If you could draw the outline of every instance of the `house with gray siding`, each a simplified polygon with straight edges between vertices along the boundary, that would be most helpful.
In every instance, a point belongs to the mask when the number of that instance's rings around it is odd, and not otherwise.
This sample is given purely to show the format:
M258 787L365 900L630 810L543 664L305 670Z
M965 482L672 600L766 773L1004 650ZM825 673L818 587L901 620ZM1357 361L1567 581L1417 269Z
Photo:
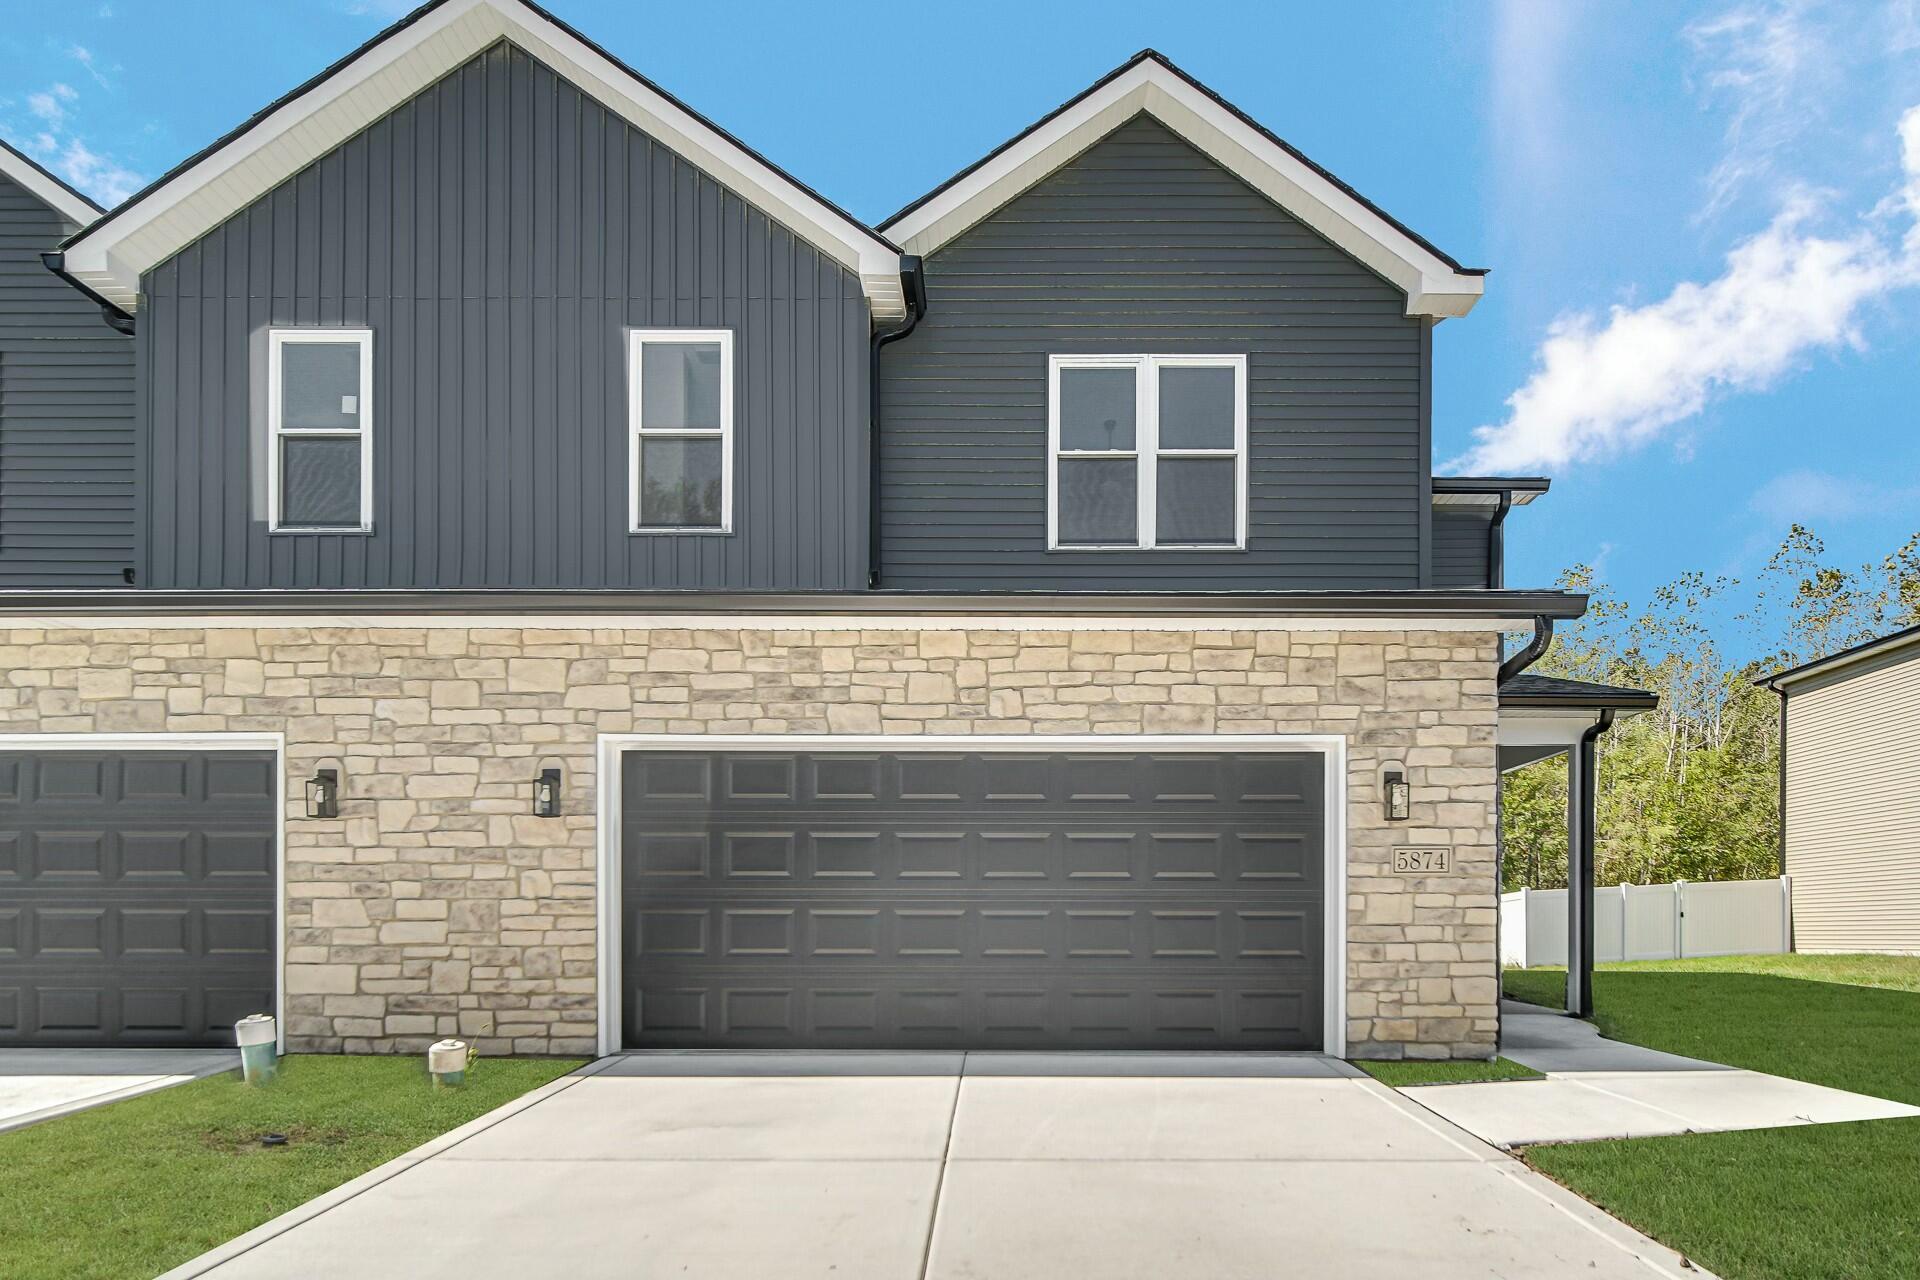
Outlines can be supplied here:
M1498 1041L1497 800L1501 768L1558 751L1586 770L1620 693L1520 674L1583 596L1504 580L1508 516L1547 492L1544 478L1433 475L1433 326L1468 316L1486 282L1154 52L1145 52L882 224L860 221L542 9L521 0L435 0L106 212L12 150L0 154L0 878L0 1046L229 1044L236 1017L268 1011L291 1050L405 1052L456 1035L489 1052L575 1054L654 1049L1305 1049L1357 1057L1490 1057Z

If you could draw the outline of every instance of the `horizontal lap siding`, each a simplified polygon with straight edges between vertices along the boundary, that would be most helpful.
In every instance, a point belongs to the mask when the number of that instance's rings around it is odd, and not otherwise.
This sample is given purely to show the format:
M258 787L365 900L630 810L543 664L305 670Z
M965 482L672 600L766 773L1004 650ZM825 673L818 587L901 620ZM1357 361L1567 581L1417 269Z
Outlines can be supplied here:
M1388 588L1420 586L1422 322L1404 316L1405 296L1144 114L927 259L929 313L916 332L882 354L884 585L897 588L1236 589ZM1046 548L1046 374L1049 353L1246 353L1249 357L1249 549L1245 552L1048 552Z
M0 175L0 589L120 585L124 570L135 563L134 342L105 325L99 307L46 270L38 255L56 248L77 227L12 180Z
M1487 511L1438 508L1433 515L1433 586L1440 588L1482 588L1490 586L1489 543L1491 516Z
M1786 873L1791 877L1795 949L1810 952L1920 952L1920 650L1910 650L1902 657L1837 682L1789 692L1787 708Z
M865 576L866 305L857 278L519 50L501 45L477 57L149 274L142 335L152 367L154 585L172 587L440 587L853 589ZM265 524L265 331L273 325L367 326L374 331L374 534L268 535ZM628 535L626 327L724 327L735 331L734 535Z

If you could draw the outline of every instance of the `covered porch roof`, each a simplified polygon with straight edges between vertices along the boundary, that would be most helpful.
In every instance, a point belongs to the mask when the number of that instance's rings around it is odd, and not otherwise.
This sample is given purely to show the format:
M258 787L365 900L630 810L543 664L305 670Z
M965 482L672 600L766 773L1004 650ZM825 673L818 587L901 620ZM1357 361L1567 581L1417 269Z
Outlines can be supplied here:
M1642 690L1557 677L1522 673L1508 678L1499 688L1499 769L1504 773L1577 747L1582 736L1600 720L1604 711L1622 717L1654 709L1658 702L1656 695Z

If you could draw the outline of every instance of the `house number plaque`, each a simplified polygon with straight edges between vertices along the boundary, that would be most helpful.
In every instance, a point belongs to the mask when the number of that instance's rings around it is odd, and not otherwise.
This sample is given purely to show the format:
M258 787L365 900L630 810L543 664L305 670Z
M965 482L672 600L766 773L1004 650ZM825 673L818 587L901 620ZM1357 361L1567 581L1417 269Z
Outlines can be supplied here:
M1432 875L1453 874L1451 848L1437 847L1397 847L1392 850L1394 873L1405 875Z

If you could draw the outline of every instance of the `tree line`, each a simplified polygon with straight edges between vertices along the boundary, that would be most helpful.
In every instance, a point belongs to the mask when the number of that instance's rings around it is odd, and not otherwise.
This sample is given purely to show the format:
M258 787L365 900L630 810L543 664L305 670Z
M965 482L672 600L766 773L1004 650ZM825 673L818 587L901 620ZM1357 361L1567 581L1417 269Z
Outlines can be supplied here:
M1753 680L1920 622L1920 533L1880 561L1849 569L1827 564L1825 544L1812 530L1797 524L1751 581L1689 571L1635 605L1596 581L1592 567L1578 564L1561 575L1560 586L1592 597L1586 617L1562 627L1532 672L1648 690L1660 697L1658 710L1619 721L1598 743L1596 884L1604 885L1763 878L1778 874L1779 707L1777 697ZM1506 774L1503 796L1503 888L1558 888L1567 884L1566 761L1561 755Z

